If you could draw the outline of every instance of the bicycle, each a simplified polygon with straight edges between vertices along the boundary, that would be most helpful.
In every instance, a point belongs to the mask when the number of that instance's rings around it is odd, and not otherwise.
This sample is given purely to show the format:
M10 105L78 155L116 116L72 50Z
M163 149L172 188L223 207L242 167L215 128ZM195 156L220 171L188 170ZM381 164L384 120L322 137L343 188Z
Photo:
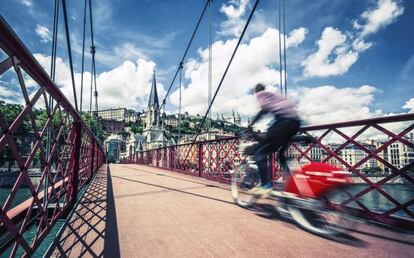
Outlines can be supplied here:
M281 159L286 161L282 166L287 174L287 177L282 190L277 190L274 186L270 194L270 198L276 201L274 208L283 218L291 219L304 229L312 233L328 237L333 237L345 233L349 224L350 218L344 215L340 210L333 208L331 203L326 200L330 197L334 195L339 191L343 191L351 182L347 172L333 166L327 163L314 162L290 171L287 159ZM251 132L242 135L238 149L241 154L247 156L245 160L234 170L231 171L232 178L231 189L233 199L236 204L243 208L247 208L253 205L260 197L255 195L252 189L260 185L260 177L258 172L258 168L252 158L257 148L259 139L258 135ZM313 137L306 135L298 135L293 137L292 142L310 143L314 141Z

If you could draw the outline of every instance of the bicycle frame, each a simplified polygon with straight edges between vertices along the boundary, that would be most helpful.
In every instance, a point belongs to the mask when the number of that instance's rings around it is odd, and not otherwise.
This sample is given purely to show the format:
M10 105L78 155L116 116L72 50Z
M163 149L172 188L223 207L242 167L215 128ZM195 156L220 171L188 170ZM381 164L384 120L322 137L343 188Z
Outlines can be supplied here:
M302 197L313 198L320 198L326 195L331 190L344 185L350 184L351 180L348 175L349 173L333 166L327 163L313 162L294 171L289 175L285 184L284 191L295 194Z

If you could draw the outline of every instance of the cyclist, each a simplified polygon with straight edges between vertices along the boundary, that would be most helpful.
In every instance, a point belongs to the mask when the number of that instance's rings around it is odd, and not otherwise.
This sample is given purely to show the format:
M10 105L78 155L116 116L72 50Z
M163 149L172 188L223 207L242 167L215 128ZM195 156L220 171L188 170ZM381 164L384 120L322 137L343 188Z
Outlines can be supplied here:
M253 193L262 197L267 196L271 191L272 185L270 181L270 173L267 159L268 155L274 151L279 151L279 160L280 164L285 164L286 160L283 154L286 149L289 142L294 135L299 131L300 125L300 119L293 105L287 99L276 93L265 91L265 86L259 83L255 86L254 91L261 108L260 112L256 115L248 127L250 131L253 125L265 114L269 113L273 114L275 120L271 126L269 127L264 139L260 141L259 146L254 156L254 159L258 167L261 180L261 185L253 189Z

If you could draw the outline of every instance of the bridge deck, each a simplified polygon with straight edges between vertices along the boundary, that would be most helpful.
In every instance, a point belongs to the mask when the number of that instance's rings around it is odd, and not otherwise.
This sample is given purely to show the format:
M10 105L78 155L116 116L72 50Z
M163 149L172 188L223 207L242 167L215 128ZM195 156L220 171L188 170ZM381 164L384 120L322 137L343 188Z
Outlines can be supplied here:
M357 239L350 244L339 243L304 232L293 224L279 219L264 202L256 211L242 209L232 203L228 186L202 179L145 166L121 165L111 165L109 171L103 170L96 176L54 251L54 256L65 256L76 257L80 255L114 257L290 257L373 257L411 257L414 252L414 235L401 234L380 228L360 223L351 235Z

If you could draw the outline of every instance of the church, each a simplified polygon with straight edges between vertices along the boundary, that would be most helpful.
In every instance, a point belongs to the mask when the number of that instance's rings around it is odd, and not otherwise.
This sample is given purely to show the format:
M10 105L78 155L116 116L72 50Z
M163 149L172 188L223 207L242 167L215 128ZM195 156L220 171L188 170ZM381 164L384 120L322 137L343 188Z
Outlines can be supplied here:
M155 72L154 70L153 75L151 89L148 103L147 110L144 117L144 129L142 134L135 134L131 133L127 143L127 151L129 155L133 154L139 151L154 149L166 146L175 145L174 139L168 136L161 122L160 115L160 106L158 97L156 79Z

